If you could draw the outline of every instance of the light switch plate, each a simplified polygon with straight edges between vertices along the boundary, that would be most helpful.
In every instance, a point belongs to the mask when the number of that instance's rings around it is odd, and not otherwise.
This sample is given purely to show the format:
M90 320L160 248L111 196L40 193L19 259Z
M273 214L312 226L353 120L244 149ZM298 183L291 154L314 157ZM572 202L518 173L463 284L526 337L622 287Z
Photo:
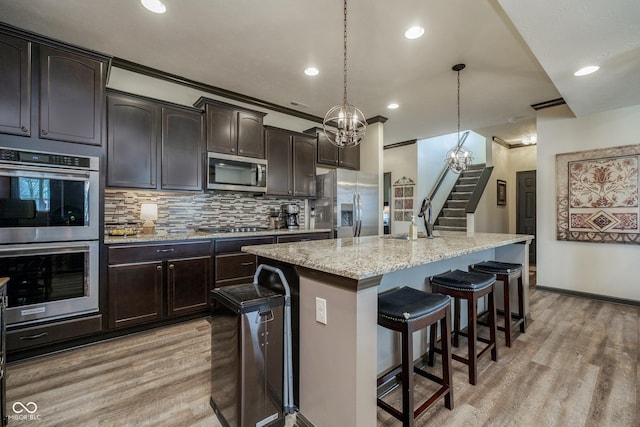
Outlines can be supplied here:
M322 298L316 297L316 321L323 324L327 325L327 307L326 300Z

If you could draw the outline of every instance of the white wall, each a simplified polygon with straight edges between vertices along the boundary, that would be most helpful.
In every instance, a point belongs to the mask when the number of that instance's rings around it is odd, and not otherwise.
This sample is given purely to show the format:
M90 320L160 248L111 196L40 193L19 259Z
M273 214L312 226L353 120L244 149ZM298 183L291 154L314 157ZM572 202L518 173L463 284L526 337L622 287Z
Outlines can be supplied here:
M536 156L537 150L536 145L509 149L492 141L492 159L486 164L492 164L494 169L476 211L475 220L475 231L480 232L516 233L516 174L520 171L536 170ZM497 206L497 179L507 182L507 204L503 206Z
M538 142L537 161L537 283L542 286L589 293L640 301L640 246L634 245L562 241L556 240L555 159L556 154L640 143L640 106L626 108L574 118L566 105L539 111L537 121Z
M383 166L384 172L391 172L391 182L392 184L403 177L411 178L415 183L417 180L417 144L411 144L395 148L389 149L383 151ZM391 217L390 221L392 234L403 233L408 233L409 222L399 221L394 221L394 215L395 211L394 204L394 189L392 185L390 196L390 203ZM419 192L418 188L414 188L414 213L417 214L417 210L420 206L415 206Z

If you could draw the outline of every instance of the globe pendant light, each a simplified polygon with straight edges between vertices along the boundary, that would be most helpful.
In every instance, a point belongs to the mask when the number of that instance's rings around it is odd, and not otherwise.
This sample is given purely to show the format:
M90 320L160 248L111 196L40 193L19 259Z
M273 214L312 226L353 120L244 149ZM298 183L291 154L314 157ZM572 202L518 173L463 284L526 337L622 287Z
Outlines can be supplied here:
M465 68L465 64L457 64L452 67L452 70L457 72L457 143L456 147L447 153L446 162L448 169L458 174L467 169L470 165L472 160L472 153L466 148L462 146L463 141L460 136L460 71Z
M344 0L344 34L343 38L344 54L343 58L344 68L344 85L343 100L342 104L334 106L326 114L323 121L323 129L326 136L331 143L336 146L341 148L358 145L361 141L365 134L367 125L365 117L362 111L353 105L349 104L347 100L347 0Z

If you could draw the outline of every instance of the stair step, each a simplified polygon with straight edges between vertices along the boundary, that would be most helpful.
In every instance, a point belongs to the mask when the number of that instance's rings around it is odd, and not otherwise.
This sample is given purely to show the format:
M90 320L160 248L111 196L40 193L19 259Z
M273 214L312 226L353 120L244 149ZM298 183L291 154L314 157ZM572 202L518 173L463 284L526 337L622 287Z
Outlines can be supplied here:
M466 226L464 227L458 227L446 226L442 226L436 225L435 227L434 225L434 230L443 231L466 231Z
M459 183L454 186L454 192L465 192L472 193L476 185L475 183L469 184L461 184Z
M472 194L471 192L451 192L449 200L463 200L468 201Z
M465 209L468 203L468 200L458 199L459 200L455 200L449 199L451 200L447 200L444 207L446 208L457 209Z
M448 208L446 207L442 209L443 215L445 217L466 217L466 213L464 208Z
M460 218L439 217L438 220L438 225L445 226L462 227L466 228L466 217Z
M479 177L472 176L470 177L460 177L458 180L457 184L460 185L475 185L479 182Z

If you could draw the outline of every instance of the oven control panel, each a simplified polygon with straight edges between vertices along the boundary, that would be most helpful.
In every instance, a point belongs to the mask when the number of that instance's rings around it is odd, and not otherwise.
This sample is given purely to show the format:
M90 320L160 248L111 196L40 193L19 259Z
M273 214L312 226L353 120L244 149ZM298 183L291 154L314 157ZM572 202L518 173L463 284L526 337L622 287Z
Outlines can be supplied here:
M19 163L42 164L46 165L61 166L89 169L91 165L90 158L86 157L75 156L47 153L31 152L4 148L0 148L0 161Z

